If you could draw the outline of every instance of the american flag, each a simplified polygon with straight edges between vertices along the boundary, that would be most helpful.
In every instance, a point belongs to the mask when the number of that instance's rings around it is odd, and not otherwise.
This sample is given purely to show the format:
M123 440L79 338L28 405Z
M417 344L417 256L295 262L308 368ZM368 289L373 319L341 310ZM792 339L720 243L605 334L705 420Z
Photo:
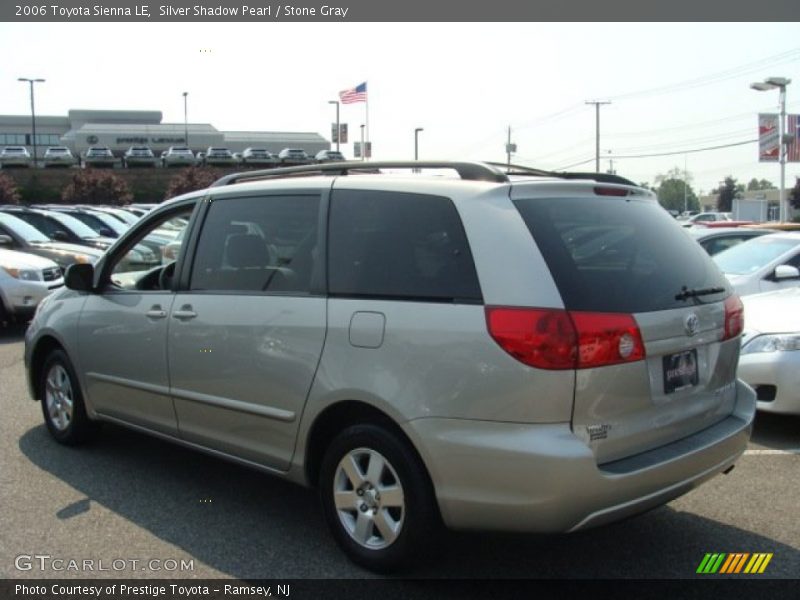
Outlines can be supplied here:
M787 145L786 162L800 162L800 115L794 114L790 114L788 117L788 135L791 136L791 142Z
M353 88L339 92L340 101L344 104L363 102L367 102L367 83L364 82Z

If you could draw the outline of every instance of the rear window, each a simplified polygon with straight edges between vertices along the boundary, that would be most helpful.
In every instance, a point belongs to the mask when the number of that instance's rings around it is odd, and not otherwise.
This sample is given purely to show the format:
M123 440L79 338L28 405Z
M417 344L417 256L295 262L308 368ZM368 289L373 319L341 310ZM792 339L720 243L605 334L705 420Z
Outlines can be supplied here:
M729 285L704 250L655 202L615 197L585 197L581 198L523 199L514 202L544 256L567 309L581 311L637 313L684 307L693 300L678 300L674 297L684 289L725 288L725 293L700 296L702 302L718 301L728 294Z
M331 201L329 267L329 290L332 295L444 302L479 303L482 298L470 250L458 213L449 198L405 193L340 190L333 193Z

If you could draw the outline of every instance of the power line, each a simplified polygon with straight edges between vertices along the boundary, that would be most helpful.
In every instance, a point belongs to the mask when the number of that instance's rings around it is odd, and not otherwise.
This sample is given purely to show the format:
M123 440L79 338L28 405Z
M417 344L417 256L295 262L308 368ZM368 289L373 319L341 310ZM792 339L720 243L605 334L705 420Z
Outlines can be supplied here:
M660 153L633 155L614 155L614 157L618 159L623 158L627 159L666 156L695 153L726 148L756 143L760 140L756 139L753 139L729 144L720 145L701 148Z

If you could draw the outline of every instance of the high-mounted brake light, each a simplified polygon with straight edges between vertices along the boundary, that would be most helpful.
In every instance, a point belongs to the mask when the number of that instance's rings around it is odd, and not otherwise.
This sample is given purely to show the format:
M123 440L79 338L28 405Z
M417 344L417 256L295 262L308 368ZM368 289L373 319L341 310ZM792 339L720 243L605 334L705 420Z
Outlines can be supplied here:
M632 315L611 313L573 312L557 309L536 309L505 307L486 307L487 327L492 338L507 352L521 362L538 368L555 370L592 368L602 366L642 360L646 354L640 331Z
M626 196L630 195L630 190L623 188L616 187L594 186L594 194L601 196Z
M738 295L733 294L726 299L724 303L725 312L724 333L723 340L731 339L741 334L744 327L744 312L743 305Z

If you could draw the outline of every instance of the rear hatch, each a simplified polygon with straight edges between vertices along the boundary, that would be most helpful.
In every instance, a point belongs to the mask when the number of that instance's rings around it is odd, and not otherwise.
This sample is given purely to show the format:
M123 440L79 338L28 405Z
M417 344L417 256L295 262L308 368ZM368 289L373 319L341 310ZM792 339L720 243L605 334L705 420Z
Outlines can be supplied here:
M572 420L573 432L589 444L601 464L636 454L684 438L717 422L731 413L735 399L735 377L738 358L741 306L724 277L705 252L648 193L636 188L588 183L584 186L568 185L569 193L531 198L532 185L512 189L512 198L549 266L578 340L575 363L576 378Z

